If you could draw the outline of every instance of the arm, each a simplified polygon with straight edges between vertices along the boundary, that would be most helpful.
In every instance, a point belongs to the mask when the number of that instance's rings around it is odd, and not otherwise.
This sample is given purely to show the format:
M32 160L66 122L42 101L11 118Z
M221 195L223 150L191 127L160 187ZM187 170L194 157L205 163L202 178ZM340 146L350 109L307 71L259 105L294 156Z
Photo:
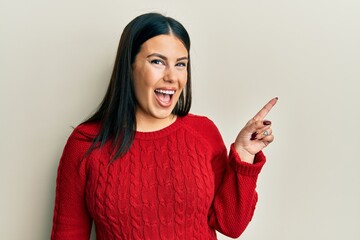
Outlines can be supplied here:
M89 146L89 141L75 129L71 136L69 138L65 147L59 164L56 185L56 193L51 240L88 240L90 237L92 221L91 217L86 207L85 195L86 175L86 168L85 170L86 161L83 157Z
M225 235L234 238L238 238L246 228L248 224L252 219L257 201L257 193L255 189L258 175L265 162L265 157L261 151L256 155L254 164L251 164L241 161L239 156L232 145L230 151L229 160L227 160L226 152L216 157L218 158L213 161L213 168L215 171L215 186L216 191L213 203L209 213L209 225ZM224 165L225 161L228 163Z
M255 189L258 176L266 159L262 152L263 149L274 140L271 128L271 122L263 119L277 102L277 98L272 99L252 118L239 133L234 143L231 147L229 155L229 159L227 159L226 153L217 154L212 163L215 174L215 195L212 208L209 217L209 224L219 231L228 236L235 238L240 236L251 220L254 212L258 197Z

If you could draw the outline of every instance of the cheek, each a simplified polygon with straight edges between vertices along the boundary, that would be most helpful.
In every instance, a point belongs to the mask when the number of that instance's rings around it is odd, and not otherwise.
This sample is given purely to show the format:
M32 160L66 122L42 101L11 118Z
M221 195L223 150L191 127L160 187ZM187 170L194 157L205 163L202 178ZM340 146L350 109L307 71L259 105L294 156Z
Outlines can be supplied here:
M146 97L146 96L145 92L147 88L146 86L146 82L144 78L141 74L138 73L133 75L133 81L135 97L139 103L143 102Z
M188 76L186 71L181 77L180 80L180 84L183 89L186 85L187 81L187 78Z
M138 95L139 90L141 89L141 85L139 81L139 77L138 74L133 74L133 75L132 79L135 93L135 95Z
M146 90L151 84L151 79L149 75L146 71L137 71L137 72L133 74L133 78L134 86L136 92L142 92Z

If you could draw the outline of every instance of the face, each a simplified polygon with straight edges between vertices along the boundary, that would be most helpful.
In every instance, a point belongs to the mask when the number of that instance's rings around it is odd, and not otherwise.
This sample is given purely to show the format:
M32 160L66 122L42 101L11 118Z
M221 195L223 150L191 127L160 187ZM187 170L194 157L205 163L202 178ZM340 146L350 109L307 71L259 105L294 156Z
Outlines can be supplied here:
M144 42L140 50L135 59L133 66L133 76L135 96L137 100L136 118L138 123L145 122L165 122L172 118L172 112L187 81L188 52L184 45L179 39L172 35L159 35Z

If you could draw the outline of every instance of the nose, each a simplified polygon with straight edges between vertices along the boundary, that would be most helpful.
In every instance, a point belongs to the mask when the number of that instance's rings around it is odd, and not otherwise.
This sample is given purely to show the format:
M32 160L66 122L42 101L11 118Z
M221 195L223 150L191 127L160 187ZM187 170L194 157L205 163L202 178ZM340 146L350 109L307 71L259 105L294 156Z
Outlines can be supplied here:
M168 66L167 66L165 71L163 79L165 80L163 81L169 82L173 82L177 80L177 78L176 69L174 67Z

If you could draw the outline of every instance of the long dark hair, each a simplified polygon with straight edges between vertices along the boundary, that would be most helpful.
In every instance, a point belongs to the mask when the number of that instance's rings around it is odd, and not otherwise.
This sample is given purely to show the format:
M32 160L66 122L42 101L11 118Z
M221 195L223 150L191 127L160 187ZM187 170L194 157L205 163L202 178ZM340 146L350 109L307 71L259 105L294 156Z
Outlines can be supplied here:
M188 114L191 106L191 86L190 51L190 39L188 33L181 23L172 18L156 13L148 13L139 16L132 20L125 28L121 37L111 78L107 91L104 98L97 111L88 119L83 123L91 123L95 122L100 124L100 130L96 137L92 139L93 143L87 152L90 153L95 147L102 147L107 141L112 141L112 160L122 156L129 150L134 140L136 129L136 120L135 113L137 102L134 94L134 90L132 78L132 65L144 42L153 37L164 34L167 35L172 34L181 40L188 51L189 57L189 62L187 66L188 75L186 86L181 94L175 107L172 113L178 116L184 116Z

